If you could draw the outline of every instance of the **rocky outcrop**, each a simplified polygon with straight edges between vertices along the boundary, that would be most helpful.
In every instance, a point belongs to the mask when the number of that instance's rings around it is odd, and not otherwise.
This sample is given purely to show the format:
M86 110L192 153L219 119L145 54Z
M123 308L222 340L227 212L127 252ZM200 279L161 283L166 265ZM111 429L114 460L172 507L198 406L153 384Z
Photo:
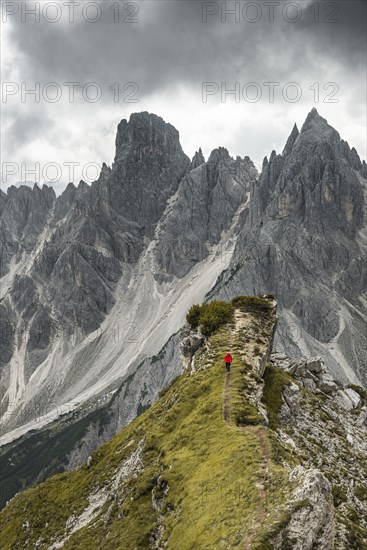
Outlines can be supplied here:
M122 120L117 128L115 157L110 177L104 187L114 208L119 214L143 227L147 236L153 237L155 225L165 209L167 201L176 191L180 181L190 165L188 157L183 153L179 140L179 133L173 126L164 122L162 118L155 115L145 112L132 114L129 121Z
M299 360L290 360L285 356L281 354L273 354L272 358L277 361L277 366L288 372L298 380L300 380L306 388L312 391L318 390L326 394L331 394L337 391L341 384L338 385L334 380L332 376L327 370L324 362L322 358L318 357L307 359L306 358Z
M8 189L6 194L2 193L0 200L0 277L8 274L10 262L12 258L17 262L21 261L21 252L30 252L34 247L40 234L45 227L49 216L55 202L56 196L53 188L43 185L41 190L37 184L32 188L23 185L19 187L12 186Z
M322 380L325 375L325 367L321 358L295 360L275 351L271 356L271 366L287 373L288 379L284 379L280 390L281 406L278 417L277 434L278 440L286 445L293 456L300 458L301 464L290 474L290 483L296 482L297 487L294 494L285 526L274 539L274 548L281 548L285 545L294 548L311 548L344 550L348 548L363 548L367 532L365 488L367 484L366 470L362 465L366 463L367 451L367 395L365 390L359 386L346 387L327 374L328 386L324 388ZM319 383L313 380L314 375ZM333 386L331 392L329 384Z
M274 550L281 550L285 548L291 548L295 550L330 550L334 548L334 507L332 493L332 485L324 475L318 470L306 470L300 466L290 473L290 480L298 484L289 505L292 511L290 517L285 527L272 541Z
M283 150L282 155L283 157L289 155L291 152L295 142L299 135L299 131L297 125L295 124Z
M180 344L180 349L183 359L183 363L186 369L190 366L193 358L196 352L205 340L201 334L188 329L186 331L184 328Z
M205 163L205 159L201 149L200 147L199 149L195 154L191 162L191 164L190 169L192 170Z

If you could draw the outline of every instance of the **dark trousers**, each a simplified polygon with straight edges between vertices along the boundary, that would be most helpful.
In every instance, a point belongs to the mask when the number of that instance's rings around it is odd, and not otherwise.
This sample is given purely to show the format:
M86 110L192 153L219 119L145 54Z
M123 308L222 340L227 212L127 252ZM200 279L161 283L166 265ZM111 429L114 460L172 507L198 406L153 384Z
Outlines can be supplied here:
M230 372L231 363L227 363L227 361L225 364L226 368L226 372Z

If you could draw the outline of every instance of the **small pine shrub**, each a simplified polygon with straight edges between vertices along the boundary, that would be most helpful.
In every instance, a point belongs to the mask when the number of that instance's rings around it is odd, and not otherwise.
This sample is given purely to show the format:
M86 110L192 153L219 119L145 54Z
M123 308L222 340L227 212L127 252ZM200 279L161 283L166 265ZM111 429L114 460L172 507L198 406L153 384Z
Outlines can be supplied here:
M213 301L203 306L203 310L200 317L200 323L202 334L207 337L214 333L219 327L233 319L234 307L231 303L220 301Z
M187 314L186 319L193 330L200 326L202 334L207 337L211 335L223 325L232 320L234 311L234 307L232 303L221 301L213 301L209 303L201 305L195 304L192 306Z
M195 304L190 307L190 308L186 316L186 320L190 325L193 330L197 329L197 328L199 324L201 312L203 306L198 305L200 304Z

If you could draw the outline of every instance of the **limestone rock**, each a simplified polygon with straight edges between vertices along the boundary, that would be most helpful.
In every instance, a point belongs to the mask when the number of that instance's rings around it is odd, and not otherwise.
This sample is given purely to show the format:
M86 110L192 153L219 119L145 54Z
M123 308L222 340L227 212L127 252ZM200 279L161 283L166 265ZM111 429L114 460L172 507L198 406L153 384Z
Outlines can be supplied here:
M363 175L363 166L356 152L352 152L336 131L314 109L309 114L300 132L294 127L282 155L272 152L251 195L249 203L241 218L242 225L230 266L223 280L211 294L212 297L223 298L244 294L272 293L277 296L279 321L275 341L278 350L296 358L303 355L305 347L322 355L329 370L344 382L348 381L348 366L352 366L362 384L367 384L364 351L367 347L367 331L365 321L361 322L364 313L363 296L367 287L367 273L363 264L367 254L366 239L357 238L359 232L366 233L366 224L363 212L367 198L367 183ZM351 341L358 341L358 351L351 345ZM325 389L331 391L330 386L325 384Z
M346 388L338 392L334 398L334 401L338 407L344 410L348 411L353 409L357 407L361 404L361 399L359 394L350 388Z
M356 408L360 406L362 401L360 394L351 388L346 388L344 391L352 402L353 404L353 408Z
M205 338L200 334L189 330L189 334L183 337L180 343L180 349L183 356L186 366L190 365L193 357L196 352L205 340Z
M334 509L330 483L324 475L318 470L310 470L305 472L304 477L301 484L294 493L293 498L294 503L302 503L292 514L290 520L280 534L272 541L276 550L289 547L295 550L313 550L316 548L327 550L334 548L333 542L334 536Z
M318 381L318 387L323 393L330 394L337 391L338 390L338 386L333 380L331 377L324 377Z
M325 370L324 361L320 358L322 357L318 357L316 358L312 358L306 361L306 368L311 372L317 374L322 372Z

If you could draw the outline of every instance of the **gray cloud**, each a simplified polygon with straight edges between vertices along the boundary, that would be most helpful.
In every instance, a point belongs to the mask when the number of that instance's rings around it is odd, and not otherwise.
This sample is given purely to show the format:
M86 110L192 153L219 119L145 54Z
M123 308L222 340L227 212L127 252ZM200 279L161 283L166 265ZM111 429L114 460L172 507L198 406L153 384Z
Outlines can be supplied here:
M43 84L54 80L62 86L64 82L97 82L104 92L100 103L85 105L78 88L75 104L66 100L67 89L63 87L63 101L55 104L42 102L33 106L29 102L17 109L17 97L3 108L10 130L10 143L8 151L22 152L22 147L41 135L50 141L57 139L59 150L71 147L75 150L76 138L68 136L70 125L80 121L80 140L90 140L89 152L84 150L84 158L103 155L101 143L93 133L99 119L104 131L108 120L114 127L119 119L135 110L152 110L149 105L154 105L158 115L170 112L178 113L188 107L182 103L182 88L198 114L210 108L200 102L202 81L225 82L229 89L236 82L299 82L303 89L304 111L312 106L312 94L308 88L315 82L336 82L340 88L341 104L325 107L343 122L348 115L354 121L363 116L366 94L365 81L366 3L361 0L335 1L296 1L302 10L300 21L292 23L283 19L285 1L275 8L275 22L269 22L269 9L259 0L262 16L256 24L241 19L237 24L231 16L221 23L220 10L224 4L232 9L236 2L217 2L218 14L209 17L205 24L202 20L203 2L182 0L144 0L139 2L138 23L114 22L110 6L116 2L101 1L102 17L96 24L83 21L77 8L76 23L60 22L53 24L41 19L40 23L22 22L19 16L10 17L7 26L9 39L17 55L15 61L19 80L29 83L37 81ZM264 120L259 121L258 128L266 128L266 120L271 127L268 133L275 137L277 130L274 120L285 119L290 130L297 114L292 106L281 99L272 106L266 105ZM115 82L122 84L133 81L138 82L140 103L116 105L108 87ZM269 154L269 138L256 131L255 120L250 121L258 142L256 150ZM228 127L244 146L252 143L235 124L235 120L228 119ZM258 106L249 104L249 114L260 113ZM211 104L221 107L219 93ZM326 16L336 19L335 23L323 22ZM319 21L314 21L316 5L319 10ZM206 145L199 133L197 145ZM219 133L216 142L226 146ZM192 124L200 124L200 120L193 120ZM337 12L331 11L334 3ZM287 13L293 17L291 8Z
M335 59L348 67L353 63L354 69L356 69L356 64L361 66L365 71L366 57L366 35L367 3L363 0L337 0L333 3L328 0L313 0L306 10L306 17L300 21L300 26L304 31L309 32L310 36L315 40L314 48L316 52L321 46L328 49L331 57L335 54ZM320 23L315 23L315 10L318 3L320 5L318 10ZM331 21L323 24L322 21Z
M25 113L19 116L14 112L10 119L10 127L7 132L7 140L15 146L20 143L28 142L40 133L48 132L50 134L55 124L53 120L47 116L41 116L36 113Z
M14 30L12 37L20 54L21 74L26 79L61 82L68 81L110 83L117 81L137 81L146 94L154 93L157 89L180 82L195 84L207 79L228 79L247 74L253 80L276 77L284 79L292 75L296 66L328 52L331 62L349 66L351 57L359 64L366 60L363 45L366 39L364 28L366 4L362 1L314 2L306 8L298 1L302 14L301 20L294 23L284 20L282 6L276 7L274 24L268 21L268 11L263 2L258 2L262 15L258 22L251 23L241 20L237 24L229 14L225 23L221 23L219 13L208 17L208 23L202 23L202 2L181 0L150 0L139 3L138 24L113 23L113 13L108 9L113 2L102 2L104 16L96 24L85 22L80 15L74 24L61 23L51 24L41 18L40 23L23 23L16 17L10 20ZM314 22L314 4L319 4L320 22ZM323 23L325 16L336 19L337 23ZM218 2L218 6L227 5L230 9L236 2ZM333 16L331 9L324 6L337 6L337 11ZM307 72L307 65L302 69Z

